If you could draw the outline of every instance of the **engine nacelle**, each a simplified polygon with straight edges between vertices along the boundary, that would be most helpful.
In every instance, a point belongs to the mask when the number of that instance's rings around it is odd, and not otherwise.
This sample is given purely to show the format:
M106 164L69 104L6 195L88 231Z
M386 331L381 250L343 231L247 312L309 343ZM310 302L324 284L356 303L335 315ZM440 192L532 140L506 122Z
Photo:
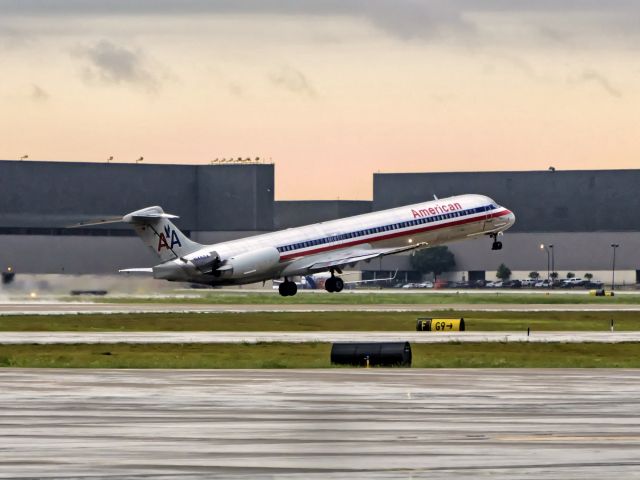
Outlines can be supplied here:
M153 268L153 278L174 281L193 281L206 274L210 274L217 269L221 262L219 256L216 252L208 252L188 259L184 258L177 258L155 266Z
M247 277L251 277L257 274L267 272L279 264L280 255L279 251L274 247L267 247L240 254L230 257L220 269L224 271L225 278L238 279Z
M194 269L194 273L200 272L201 273L210 273L215 270L220 266L221 261L219 255L214 251L195 256L192 256L188 262Z

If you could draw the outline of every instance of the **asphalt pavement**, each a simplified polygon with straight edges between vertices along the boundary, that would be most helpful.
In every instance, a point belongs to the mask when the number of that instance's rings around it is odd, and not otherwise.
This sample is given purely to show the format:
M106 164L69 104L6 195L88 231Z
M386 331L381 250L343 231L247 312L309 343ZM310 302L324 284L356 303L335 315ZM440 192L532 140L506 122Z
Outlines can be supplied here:
M168 479L447 479L454 478L531 479L640 479L640 370L578 369L525 370L511 369L430 370L412 369L254 370L213 371L193 370L121 370L1 369L0 380L0 478L83 479L157 478Z

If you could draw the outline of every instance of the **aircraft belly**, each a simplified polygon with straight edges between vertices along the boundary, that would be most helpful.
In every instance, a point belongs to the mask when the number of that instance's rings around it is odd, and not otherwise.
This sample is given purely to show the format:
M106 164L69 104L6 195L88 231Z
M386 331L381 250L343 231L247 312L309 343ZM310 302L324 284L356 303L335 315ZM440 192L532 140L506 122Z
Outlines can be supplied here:
M407 245L407 237L397 237L395 238L387 239L370 243L373 248L395 248Z
M483 221L479 222L476 222L463 225L456 227L455 234L453 238L454 240L467 238L469 236L483 232L483 228L484 222Z

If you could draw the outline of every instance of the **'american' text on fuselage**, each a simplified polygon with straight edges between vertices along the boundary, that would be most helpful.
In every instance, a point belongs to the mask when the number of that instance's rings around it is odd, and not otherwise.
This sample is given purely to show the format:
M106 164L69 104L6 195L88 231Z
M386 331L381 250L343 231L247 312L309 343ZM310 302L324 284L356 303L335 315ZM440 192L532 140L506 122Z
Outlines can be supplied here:
M438 205L434 207L430 207L418 210L412 209L411 211L414 218L420 218L428 216L457 211L458 210L462 210L461 204L456 202L457 203L453 203L445 205Z

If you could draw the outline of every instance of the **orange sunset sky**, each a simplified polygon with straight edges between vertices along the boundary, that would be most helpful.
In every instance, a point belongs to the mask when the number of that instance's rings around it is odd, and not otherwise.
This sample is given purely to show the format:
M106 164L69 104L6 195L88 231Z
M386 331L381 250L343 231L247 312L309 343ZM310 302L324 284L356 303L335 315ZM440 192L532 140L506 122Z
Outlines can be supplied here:
M213 158L259 156L276 163L276 199L371 199L373 172L501 170L576 169L637 168L640 154L640 2L547 0L425 1L336 0L327 1L243 0L108 0L0 0L0 159L16 159L27 153L31 159L104 162L112 154L117 162L131 162L143 155L146 163L208 164Z

